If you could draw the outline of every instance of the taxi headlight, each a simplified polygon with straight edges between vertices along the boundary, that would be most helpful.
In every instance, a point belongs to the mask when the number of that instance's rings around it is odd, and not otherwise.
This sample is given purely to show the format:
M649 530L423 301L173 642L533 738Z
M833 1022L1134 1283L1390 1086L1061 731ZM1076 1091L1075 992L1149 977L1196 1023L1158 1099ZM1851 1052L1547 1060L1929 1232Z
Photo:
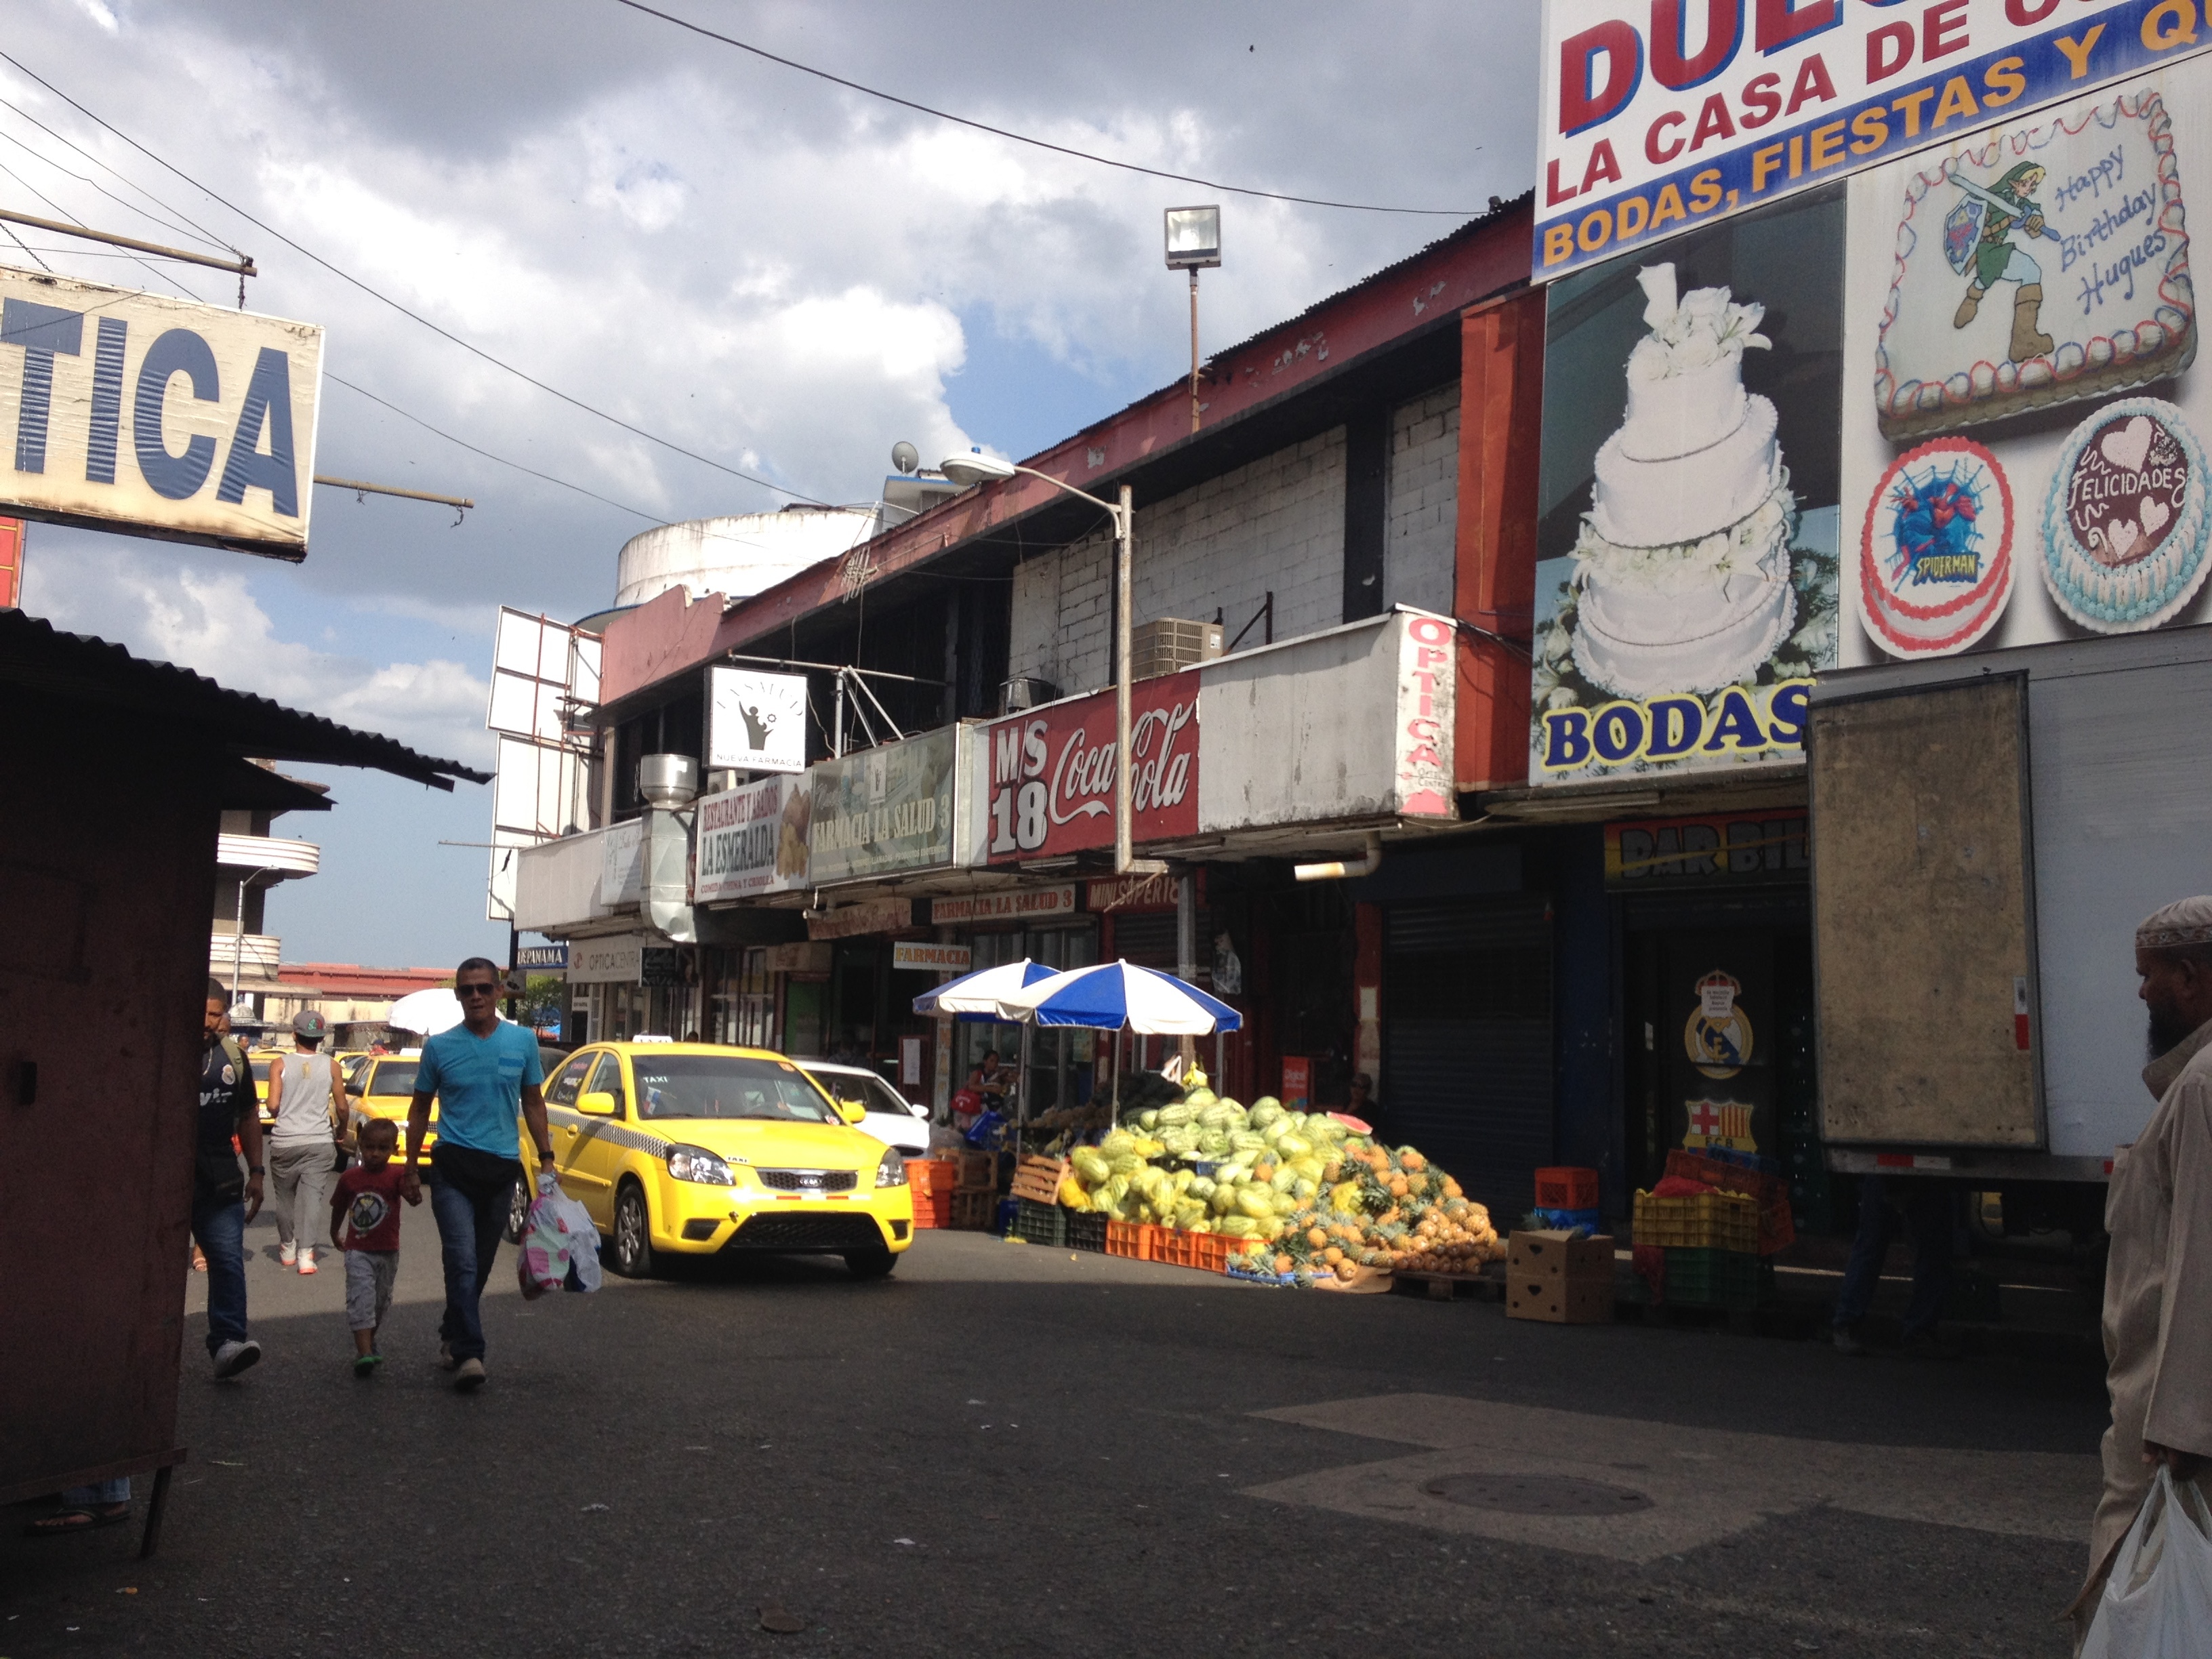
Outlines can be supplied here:
M671 1147L665 1158L670 1172L676 1180L698 1183L726 1186L734 1185L734 1176L730 1166L720 1157L702 1148L678 1144Z
M896 1149L887 1149L879 1163L875 1179L875 1186L879 1188L908 1185L908 1181L903 1158Z

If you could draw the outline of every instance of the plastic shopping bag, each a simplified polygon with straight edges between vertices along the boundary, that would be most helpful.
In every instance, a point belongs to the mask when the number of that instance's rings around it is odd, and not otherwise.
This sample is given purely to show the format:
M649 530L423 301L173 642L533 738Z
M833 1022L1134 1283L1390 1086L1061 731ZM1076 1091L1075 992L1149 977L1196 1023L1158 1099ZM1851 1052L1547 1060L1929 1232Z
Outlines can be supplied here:
M2079 1659L2195 1659L2205 1651L2205 1632L2212 1630L2212 1511L2194 1480L2174 1481L2169 1468L2161 1464L2143 1504L2115 1557Z
M598 1232L585 1206L562 1192L550 1173L539 1176L539 1196L532 1203L518 1255L518 1278L526 1300L556 1291L594 1291L601 1286Z

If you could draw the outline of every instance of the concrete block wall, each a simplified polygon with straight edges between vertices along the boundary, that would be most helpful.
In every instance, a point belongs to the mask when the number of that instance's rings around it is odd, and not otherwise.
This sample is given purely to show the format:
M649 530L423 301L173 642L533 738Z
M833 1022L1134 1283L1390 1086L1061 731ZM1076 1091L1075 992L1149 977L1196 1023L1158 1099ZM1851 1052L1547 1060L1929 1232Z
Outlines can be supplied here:
M1454 592L1461 388L1455 380L1393 411L1387 499L1385 580L1388 601L1451 615Z
M1343 619L1346 433L1340 427L1279 451L1158 503L1138 502L1133 611L1138 623L1166 616L1209 621L1220 610L1227 638L1244 625L1273 590L1277 641L1338 625ZM1456 381L1394 410L1386 528L1388 599L1449 613L1451 606L1459 397ZM1012 585L1009 673L1042 677L1071 696L1110 684L1112 538L1103 526L1080 542L1031 557L1017 569ZM1255 627L1244 643L1258 644L1262 630Z

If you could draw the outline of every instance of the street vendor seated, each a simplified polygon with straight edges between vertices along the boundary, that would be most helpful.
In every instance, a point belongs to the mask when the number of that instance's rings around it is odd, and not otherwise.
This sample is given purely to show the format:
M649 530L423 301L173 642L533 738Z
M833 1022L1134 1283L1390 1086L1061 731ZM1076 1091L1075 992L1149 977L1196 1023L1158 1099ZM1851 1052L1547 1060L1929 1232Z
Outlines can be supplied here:
M1000 1109L1012 1085L1011 1073L1002 1066L997 1051L987 1049L978 1067L969 1073L966 1086L984 1097L986 1106Z

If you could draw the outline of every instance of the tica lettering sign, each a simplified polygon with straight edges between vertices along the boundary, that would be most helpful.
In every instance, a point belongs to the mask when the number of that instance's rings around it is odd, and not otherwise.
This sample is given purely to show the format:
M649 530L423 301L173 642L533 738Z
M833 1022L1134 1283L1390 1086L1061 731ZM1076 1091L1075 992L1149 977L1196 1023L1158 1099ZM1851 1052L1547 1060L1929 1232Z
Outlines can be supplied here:
M0 420L14 435L13 469L0 468L0 509L39 520L300 560L307 554L324 331L309 325L0 267Z
M987 731L988 861L1018 861L1110 846L1114 842L1115 697L1111 690L993 724ZM1194 669L1137 683L1132 689L1132 836L1138 843L1188 837L1197 834L1200 671Z

